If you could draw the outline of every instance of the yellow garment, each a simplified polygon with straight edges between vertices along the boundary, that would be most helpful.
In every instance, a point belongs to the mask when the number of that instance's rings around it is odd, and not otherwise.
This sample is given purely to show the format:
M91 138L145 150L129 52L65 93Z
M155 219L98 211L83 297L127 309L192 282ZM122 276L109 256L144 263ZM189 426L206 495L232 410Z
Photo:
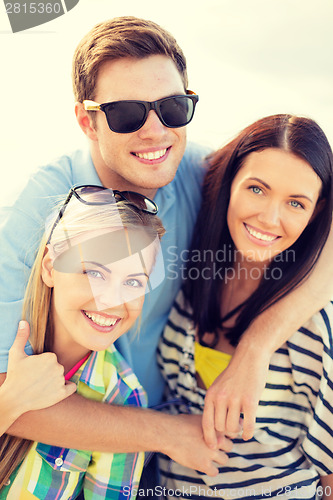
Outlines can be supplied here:
M223 352L207 347L203 346L197 342L195 342L195 351L194 355L196 372L198 373L207 389L209 388L220 373L226 369L230 361L232 356Z

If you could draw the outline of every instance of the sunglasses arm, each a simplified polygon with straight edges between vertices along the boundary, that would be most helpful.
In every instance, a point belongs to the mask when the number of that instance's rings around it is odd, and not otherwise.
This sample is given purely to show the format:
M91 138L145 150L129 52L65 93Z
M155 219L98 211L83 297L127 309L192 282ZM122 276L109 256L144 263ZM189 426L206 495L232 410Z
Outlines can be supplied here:
M97 103L93 101L89 100L84 100L83 103L84 109L87 111L96 111L101 110L100 105Z

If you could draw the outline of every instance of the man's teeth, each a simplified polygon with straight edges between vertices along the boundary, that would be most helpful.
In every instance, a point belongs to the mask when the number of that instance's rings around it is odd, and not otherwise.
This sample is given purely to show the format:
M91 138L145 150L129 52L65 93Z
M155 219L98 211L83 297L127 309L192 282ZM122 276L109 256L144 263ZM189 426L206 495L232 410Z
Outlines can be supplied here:
M248 226L246 224L246 228L247 230L250 234L258 239L265 241L272 241L276 239L276 236L271 236L264 234L261 233L254 230Z
M95 323L100 326L113 326L116 324L117 320L118 319L110 318L106 318L106 317L95 314L93 314L85 312L85 315Z
M158 159L162 157L166 154L167 149L163 149L163 150L153 152L141 153L135 153L136 156L142 159L150 160L154 160Z

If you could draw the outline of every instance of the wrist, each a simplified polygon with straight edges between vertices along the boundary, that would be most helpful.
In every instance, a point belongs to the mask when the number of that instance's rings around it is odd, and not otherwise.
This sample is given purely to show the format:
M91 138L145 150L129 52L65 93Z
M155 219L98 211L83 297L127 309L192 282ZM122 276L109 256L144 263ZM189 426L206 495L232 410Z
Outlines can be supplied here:
M163 413L157 413L158 422L158 440L159 441L155 442L154 451L162 453L166 455L170 456L171 451L177 447L177 443L173 443L173 436L177 433L169 431L173 430L174 431L177 424L175 421L175 416L169 414Z
M2 418L7 424L8 422L8 427L26 410L22 410L22 406L20 402L20 398L5 381L0 389L1 401L1 410Z
M263 341L259 342L253 335L249 334L245 334L240 340L235 352L232 358L238 358L241 360L245 358L253 361L258 360L261 362L265 362L269 363L269 361L276 349L275 345L270 342Z

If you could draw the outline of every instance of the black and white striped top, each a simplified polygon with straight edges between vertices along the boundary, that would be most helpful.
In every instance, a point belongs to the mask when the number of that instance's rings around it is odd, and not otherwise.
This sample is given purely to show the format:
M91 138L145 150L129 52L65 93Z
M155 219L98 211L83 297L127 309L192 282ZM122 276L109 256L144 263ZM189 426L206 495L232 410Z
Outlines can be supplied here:
M258 408L254 438L247 442L236 438L226 466L220 468L218 477L210 477L179 465L163 456L159 457L162 485L173 491L166 498L199 498L204 496L228 499L250 499L275 497L290 499L298 498L311 499L320 497L321 489L319 480L321 476L333 473L333 348L331 324L333 326L333 303L328 304L292 336L288 342L275 352L271 359L267 382ZM198 387L195 376L194 353L195 333L189 312L185 307L181 291L171 312L159 346L158 363L168 385L168 398L181 398L185 404L173 407L173 412L188 413L202 413L206 391Z

